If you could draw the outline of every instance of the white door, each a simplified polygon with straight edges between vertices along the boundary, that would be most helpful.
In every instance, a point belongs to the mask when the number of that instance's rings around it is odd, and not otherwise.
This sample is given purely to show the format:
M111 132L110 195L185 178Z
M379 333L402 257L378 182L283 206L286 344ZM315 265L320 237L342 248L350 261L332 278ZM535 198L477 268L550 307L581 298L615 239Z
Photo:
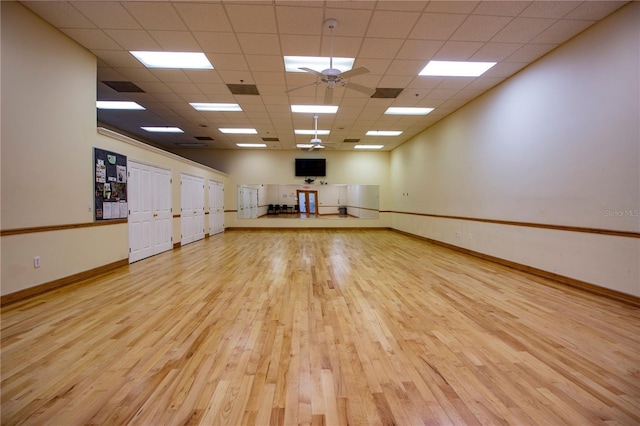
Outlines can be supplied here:
M181 174L181 244L184 245L200 239L204 238L204 179L201 177L197 177L184 174Z
M155 244L154 255L172 249L172 220L173 222L171 188L172 182L171 171L155 167L153 170L153 209Z
M210 213L209 222L209 234L213 235L224 231L224 188L223 183L211 180L209 182L209 209Z
M152 173L151 166L135 163L129 160L128 165L128 203L129 211L128 224L129 246L129 263L134 262L153 255L152 235L153 227L152 198L151 182L152 178Z
M171 249L172 245L171 175L171 171L144 164L128 161L128 199L129 215L128 222L129 244L129 262L131 263Z
M205 191L204 178L200 177L193 177L194 205L194 241L204 239L205 235Z

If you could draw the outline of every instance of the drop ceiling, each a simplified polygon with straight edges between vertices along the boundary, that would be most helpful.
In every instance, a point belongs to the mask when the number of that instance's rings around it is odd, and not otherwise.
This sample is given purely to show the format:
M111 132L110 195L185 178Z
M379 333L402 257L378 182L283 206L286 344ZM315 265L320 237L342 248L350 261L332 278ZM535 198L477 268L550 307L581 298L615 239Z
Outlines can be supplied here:
M323 23L331 17L339 22L333 33L333 56L355 58L354 67L366 66L371 72L352 78L354 83L399 94L394 98L380 98L344 88L335 88L332 105L340 106L337 114L319 114L318 128L330 130L330 135L321 137L329 149L352 150L356 139L361 144L383 144L385 152L395 148L624 5L624 1L262 1L231 1L196 2L180 1L70 1L27 1L21 3L97 56L97 100L132 100L147 108L143 111L97 110L99 122L167 149L180 148L179 144L204 144L204 149L239 149L235 143L267 142L267 149L296 149L296 143L307 143L310 136L293 134L295 129L313 129L313 114L291 113L291 104L323 104L324 87L314 85L285 94L290 89L315 82L313 74L285 72L283 56L329 56L330 36ZM147 69L128 52L136 50L205 52L215 70ZM498 63L481 77L433 77L417 76L429 60L494 61ZM238 103L243 112L198 112L189 105L193 102ZM427 107L435 109L426 116L384 115L385 110L389 107ZM144 126L176 126L185 131L181 134L151 134L140 129ZM217 128L256 128L258 135L222 134ZM365 136L370 129L403 131L395 137ZM237 85L255 85L258 96ZM113 87L138 88L143 91L118 91ZM235 95L229 87L239 90Z

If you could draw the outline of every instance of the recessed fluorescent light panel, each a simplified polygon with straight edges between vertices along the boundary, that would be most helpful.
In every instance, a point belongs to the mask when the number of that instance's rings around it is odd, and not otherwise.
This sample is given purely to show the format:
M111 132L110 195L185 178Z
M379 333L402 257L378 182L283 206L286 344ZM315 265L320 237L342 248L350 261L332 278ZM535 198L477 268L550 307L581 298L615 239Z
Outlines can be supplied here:
M252 128L220 128L218 129L221 133L230 134L256 134L258 133L256 129Z
M189 103L193 108L199 111L225 112L238 112L243 111L239 104L229 103Z
M314 135L316 134L316 130L310 129L298 129L294 130L294 133L300 135ZM320 135L328 135L330 132L330 130L317 130L317 134Z
M355 144L354 149L381 149L385 146L383 145L356 145Z
M426 115L433 111L435 108L430 108L408 107L389 107L385 112L385 114L392 115Z
M183 133L185 132L181 129L177 127L140 127L144 130L149 132L164 133Z
M309 68L320 72L323 70L330 68L330 57L296 56L284 56L285 70L288 72L306 72L299 68ZM333 57L333 68L344 72L353 68L355 58L351 58Z
M129 52L148 68L168 68L191 69L215 69L209 61L204 53L200 52L171 52L149 51L131 51Z
M481 75L496 64L496 62L478 62L456 61L430 61L419 74L421 76L442 76L465 77L477 77Z
M291 111L295 113L331 113L335 114L338 110L338 106L322 105L291 105Z
M238 143L236 144L238 147L251 148L266 148L267 146L266 144L262 143Z
M368 136L396 136L400 135L403 131L384 131L374 130L376 131L370 130L372 131L367 131L366 134Z
M145 110L145 108L135 102L127 101L97 101L95 106L99 109L104 109L125 110Z

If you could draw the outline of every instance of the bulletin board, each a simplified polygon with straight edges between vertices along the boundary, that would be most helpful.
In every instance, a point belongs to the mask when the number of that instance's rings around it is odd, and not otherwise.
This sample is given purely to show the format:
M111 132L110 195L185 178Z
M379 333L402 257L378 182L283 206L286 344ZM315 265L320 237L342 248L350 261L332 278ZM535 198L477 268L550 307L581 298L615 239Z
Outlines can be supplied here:
M94 183L95 187L94 200L94 213L96 221L122 219L128 217L127 189L127 160L126 156L94 147Z

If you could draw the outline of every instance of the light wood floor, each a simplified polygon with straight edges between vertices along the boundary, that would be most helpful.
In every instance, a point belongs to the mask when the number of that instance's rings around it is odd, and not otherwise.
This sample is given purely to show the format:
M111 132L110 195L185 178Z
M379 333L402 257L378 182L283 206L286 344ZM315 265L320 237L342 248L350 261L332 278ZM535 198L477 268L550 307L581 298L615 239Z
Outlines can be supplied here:
M498 424L537 425L640 424L640 309L562 286L389 231L280 231L231 231L131 265L83 283L9 306L2 310L1 386L2 424L97 425L138 424L143 425L188 424L219 425L317 424L338 425Z

